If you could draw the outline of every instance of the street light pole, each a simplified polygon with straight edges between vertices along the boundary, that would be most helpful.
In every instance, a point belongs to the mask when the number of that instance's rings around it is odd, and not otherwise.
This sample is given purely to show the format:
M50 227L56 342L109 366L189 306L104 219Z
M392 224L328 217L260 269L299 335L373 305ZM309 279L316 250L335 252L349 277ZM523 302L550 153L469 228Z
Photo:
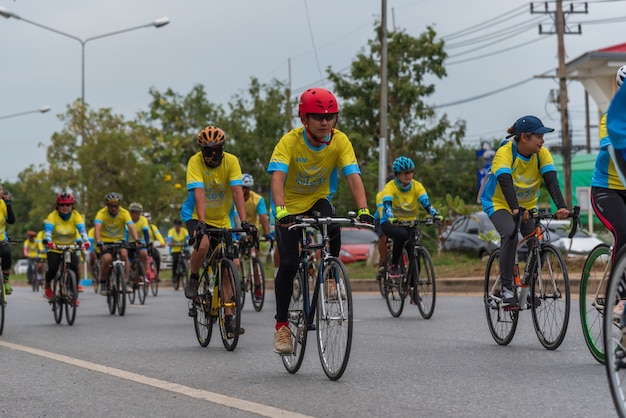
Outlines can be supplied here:
M12 114L10 115L0 116L0 119L5 119L9 118L28 114L33 113L45 113L49 111L51 109L50 106L43 106L41 107L33 110Z

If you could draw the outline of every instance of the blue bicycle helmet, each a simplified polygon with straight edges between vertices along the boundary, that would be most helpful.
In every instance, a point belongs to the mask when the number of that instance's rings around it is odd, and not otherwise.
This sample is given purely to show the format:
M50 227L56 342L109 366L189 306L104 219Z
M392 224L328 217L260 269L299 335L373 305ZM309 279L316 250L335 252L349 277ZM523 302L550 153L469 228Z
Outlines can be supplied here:
M413 161L409 158L404 156L399 156L393 163L393 169L394 173L399 173L407 171L414 171L415 167L415 165Z

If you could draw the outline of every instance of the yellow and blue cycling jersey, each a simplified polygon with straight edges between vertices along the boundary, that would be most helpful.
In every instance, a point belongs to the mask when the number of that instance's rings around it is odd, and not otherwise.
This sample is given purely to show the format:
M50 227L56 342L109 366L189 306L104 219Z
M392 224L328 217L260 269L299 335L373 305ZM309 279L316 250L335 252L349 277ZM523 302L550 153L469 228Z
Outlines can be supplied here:
M415 220L418 215L419 207L418 203L432 214L436 214L430 203L428 195L423 185L417 180L413 179L410 185L400 189L399 180L395 179L388 182L380 193L382 194L381 201L383 205L391 202L392 213L394 218L401 221L408 221ZM383 209L381 214L380 223L388 222L389 218L389 214Z
M269 174L278 171L286 173L284 188L285 205L289 212L295 214L303 213L310 209L319 199L326 199L331 200L337 189L338 179L338 168L344 176L361 173L351 142L343 132L335 129L330 144L324 144L319 147L313 147L306 137L305 127L294 129L287 133L280 139L273 152L267 170Z
M179 253L183 250L187 248L187 244L189 239L189 234L187 229L183 227L177 232L175 226L168 231L168 245L170 245L170 253Z
M376 194L375 205L376 203L376 210L374 216L375 220L378 220L379 222L382 217L383 201L383 195L384 195L383 191L381 191Z
M154 242L158 242L163 246L165 245L165 241L159 229L156 225L152 224L149 224L149 242L154 243Z
M141 214L138 219L134 224L135 229L139 237L143 240L145 244L150 244L150 230L149 223L146 217ZM129 241L128 236L129 232L126 228L124 240Z
M606 126L607 113L604 113L601 118L599 134L600 144L600 149L596 159L596 161L591 183L591 187L599 187L620 190L625 190L626 188L621 182L617 173L614 163L609 154L608 147L611 143Z
M6 204L4 200L0 198L0 241L2 241L7 240L6 229L6 222L8 215L8 209Z
M39 246L37 240L35 239L31 241L30 239L26 239L23 244L23 253L25 257L30 258L38 258L39 254Z
M535 209L539 198L542 176L547 172L556 170L551 154L547 148L542 147L538 153L534 153L528 158L518 153L515 141L506 141L497 151L492 162L491 169L492 173L487 182L481 199L484 211L490 216L497 210L504 209L512 213L497 180L498 176L505 173L511 174L519 206L528 209Z
M198 219L194 194L194 190L200 188L204 190L205 200L205 222L215 227L222 228L232 228L234 215L232 191L230 187L242 185L242 174L238 159L232 154L224 152L222 161L217 168L207 168L201 151L190 158L187 167L187 184L188 196L182 206L181 213L181 219L185 222L192 219Z
M119 209L119 213L114 217L110 215L106 206L99 210L93 223L101 225L100 238L103 243L110 243L124 240L127 226L132 224L133 222L131 217L129 211L121 207Z
M56 209L48 215L44 224L44 239L51 241L55 244L60 245L70 245L75 243L78 237L82 237L84 241L88 241L88 238L82 215L77 211L73 210L66 215L68 216L62 216ZM62 252L58 250L49 250L52 252ZM77 230L80 235L77 236Z
M43 240L45 235L44 230L39 230L36 236L36 240L39 248L39 258L46 259L47 259L47 246L43 246Z
M88 231L87 233L90 244L89 252L93 252L99 254L100 252L100 248L96 246L95 237L95 228L91 227Z
M247 219L248 223L256 226L259 231L262 227L260 220L260 215L267 215L267 208L265 203L265 199L260 195L254 191L250 190L248 199L245 203Z

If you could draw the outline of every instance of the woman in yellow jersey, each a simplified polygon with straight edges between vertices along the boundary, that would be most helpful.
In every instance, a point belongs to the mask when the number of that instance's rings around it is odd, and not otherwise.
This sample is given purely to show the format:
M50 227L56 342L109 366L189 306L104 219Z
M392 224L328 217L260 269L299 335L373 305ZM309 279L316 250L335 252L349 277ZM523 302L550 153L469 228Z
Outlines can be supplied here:
M272 198L276 206L276 237L280 260L279 268L275 280L276 310L276 319L274 339L274 352L281 354L292 353L291 336L288 326L288 306L292 294L293 280L298 266L300 230L289 231L287 227L296 221L296 215L304 214L311 215L315 210L323 216L335 216L335 210L330 201L336 191L339 169L345 177L357 207L360 221L373 224L374 220L367 207L366 195L360 174L360 169L351 143L346 134L335 129L339 111L336 97L329 91L322 88L311 88L302 94L299 102L298 113L303 126L292 130L282 137L274 148L267 170L272 176L271 183ZM332 255L338 256L341 246L340 225L329 225L330 249Z
M507 140L513 136L513 141L507 141L498 148L492 162L491 170L493 174L488 180L481 198L483 208L500 234L501 240L499 261L500 265L502 290L502 304L514 307L518 306L517 296L514 290L513 273L518 236L515 231L521 206L528 210L536 209L542 177L551 196L558 209L556 215L558 220L568 218L569 211L566 207L557 179L556 169L550 152L544 146L544 134L555 130L544 126L540 119L530 115L519 118L508 130ZM532 232L534 225L528 221L530 215L525 210L521 230L523 236Z
M392 166L395 178L386 184L382 192L382 201L383 207L380 221L382 232L394 241L391 264L389 272L390 276L396 278L400 276L399 261L404 247L411 255L414 244L414 235L411 228L393 225L393 220L408 221L416 220L418 214L419 204L432 216L439 222L443 219L436 209L431 205L428 195L423 185L413 178L415 163L408 157L400 156L394 161Z
M45 296L49 299L54 298L54 293L51 287L51 283L59 268L62 256L62 251L56 250L56 245L71 245L75 243L77 230L82 240L84 249L88 250L90 245L89 240L82 215L74 209L75 200L72 194L64 192L57 195L56 205L56 209L49 214L44 225L44 242L48 249L48 269L45 280ZM72 251L71 258L71 267L78 277L79 273L78 268L79 262L77 254ZM75 301L79 306L79 300Z
M0 241L4 241L8 239L6 232L6 224L15 224L15 217L12 209L11 200L11 195L7 192L3 192L3 187L0 180ZM10 250L8 245L0 245L0 251L1 263L3 278L3 284L6 296L12 294L12 288L9 282L11 270L12 258Z
M167 238L167 244L169 247L172 258L172 280L174 280L174 275L177 270L179 262L183 262L181 255L182 251L187 252L189 236L188 230L184 227L182 227L182 221L176 218L173 222L173 227L168 231Z
M36 240L36 235L37 235L35 231L29 230L27 233L27 239L23 243L23 256L28 259L28 271L27 278L30 285L31 283L34 292L38 288L38 284L36 283L33 285L33 281L37 281L37 265L39 257L39 246Z
M160 280L160 254L157 248L157 241L160 248L165 248L166 243L159 229L156 225L152 223L152 217L150 212L143 212L142 214L147 220L149 224L149 240L152 244L150 251L150 255L151 255L155 264L156 270L156 277L152 277L149 279L153 279Z

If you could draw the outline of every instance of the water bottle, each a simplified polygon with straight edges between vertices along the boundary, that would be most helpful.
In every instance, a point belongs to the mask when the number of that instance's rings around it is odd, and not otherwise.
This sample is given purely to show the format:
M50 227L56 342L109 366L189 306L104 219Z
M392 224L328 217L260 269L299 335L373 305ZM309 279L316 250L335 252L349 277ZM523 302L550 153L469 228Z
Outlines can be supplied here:
M212 294L214 289L216 279L215 276L212 271L212 267L210 264L208 267L209 284L208 289L210 294Z

